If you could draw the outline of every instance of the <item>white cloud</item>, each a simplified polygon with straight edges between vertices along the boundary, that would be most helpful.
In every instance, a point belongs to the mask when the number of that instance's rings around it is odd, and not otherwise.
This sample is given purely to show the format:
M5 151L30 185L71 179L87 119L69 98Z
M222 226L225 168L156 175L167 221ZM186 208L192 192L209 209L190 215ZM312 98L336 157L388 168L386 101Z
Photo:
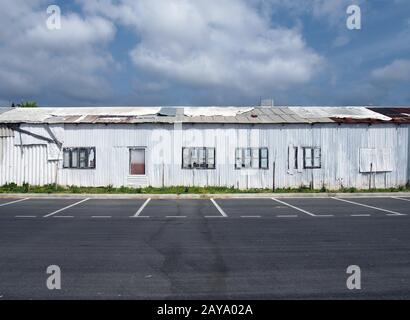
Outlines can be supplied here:
M32 29L28 29L24 38L19 39L20 44L22 45L26 42L30 43L31 48L41 48L67 50L73 49L75 50L82 47L98 44L102 44L110 41L114 38L115 30L112 23L100 17L90 17L86 19L81 18L76 14L70 13L61 17L61 30L49 30L44 23L35 25Z
M60 103L79 101L93 101L106 97L109 90L108 84L100 77L100 73L116 65L110 55L105 49L105 45L115 37L115 27L109 20L93 16L83 18L76 14L62 11L62 30L49 30L46 26L47 15L46 10L49 2L41 0L28 1L18 0L2 0L0 4L0 99L11 101L18 99L39 99L43 103L51 100Z
M276 89L284 89L309 81L317 72L323 59L308 47L299 31L294 29L273 28L258 10L243 0L227 0L223 1L209 0L188 1L184 0L143 0L139 1L125 0L118 1L96 0L82 2L86 11L95 14L102 14L134 29L140 40L130 54L137 71L146 74L160 82L164 80L194 88L228 88L255 96Z
M376 69L371 72L371 77L378 82L401 82L410 80L410 60L399 60L394 61L390 64L381 68Z

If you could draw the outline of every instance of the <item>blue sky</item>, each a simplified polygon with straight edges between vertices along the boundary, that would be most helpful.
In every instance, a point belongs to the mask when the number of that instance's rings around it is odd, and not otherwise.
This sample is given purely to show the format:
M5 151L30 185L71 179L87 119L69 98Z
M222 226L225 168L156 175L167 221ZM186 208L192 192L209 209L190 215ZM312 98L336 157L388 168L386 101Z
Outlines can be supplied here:
M200 0L79 0L50 2L42 0L1 0L0 8L0 105L9 105L12 101L33 100L44 106L121 105L255 105L262 98L273 98L276 105L410 105L410 0ZM362 26L361 30L350 30L346 27L347 7L354 4L361 8ZM47 6L55 4L61 8L61 30L47 30Z

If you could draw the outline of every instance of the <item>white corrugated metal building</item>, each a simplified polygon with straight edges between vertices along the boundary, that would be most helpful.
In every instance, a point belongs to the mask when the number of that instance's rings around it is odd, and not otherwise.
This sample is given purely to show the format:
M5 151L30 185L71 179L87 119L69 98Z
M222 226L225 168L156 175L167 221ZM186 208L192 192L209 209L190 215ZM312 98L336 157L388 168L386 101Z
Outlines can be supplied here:
M370 187L383 188L404 186L410 182L410 135L409 131L410 108L317 107L101 107L95 108L14 108L0 111L0 185L11 183L37 185L52 184L84 186L129 186L133 187L192 186L223 186L243 189L252 188L296 188L302 186L333 189L348 187L366 189Z

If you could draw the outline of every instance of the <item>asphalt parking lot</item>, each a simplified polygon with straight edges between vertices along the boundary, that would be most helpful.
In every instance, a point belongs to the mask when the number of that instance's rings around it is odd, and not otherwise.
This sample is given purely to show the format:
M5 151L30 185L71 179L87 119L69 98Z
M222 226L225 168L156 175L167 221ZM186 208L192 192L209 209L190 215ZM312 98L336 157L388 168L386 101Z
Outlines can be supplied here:
M188 298L209 299L338 298L410 298L410 197L388 197L350 198L286 198L168 200L152 199L64 199L52 198L0 199L0 299L65 298L114 299L128 298L139 299ZM362 290L352 291L346 288L346 268L350 265L361 266L363 281ZM62 290L48 290L46 286L46 268L50 265L59 265L62 271Z
M198 218L234 218L251 219L262 218L266 219L319 217L328 218L358 217L406 216L410 213L410 198L405 197L343 198L286 198L232 199L200 199L190 200L146 199L90 199L86 198L70 199L46 198L0 199L0 219L11 219L59 218L72 219L79 218L98 219L112 219L151 218L155 219Z

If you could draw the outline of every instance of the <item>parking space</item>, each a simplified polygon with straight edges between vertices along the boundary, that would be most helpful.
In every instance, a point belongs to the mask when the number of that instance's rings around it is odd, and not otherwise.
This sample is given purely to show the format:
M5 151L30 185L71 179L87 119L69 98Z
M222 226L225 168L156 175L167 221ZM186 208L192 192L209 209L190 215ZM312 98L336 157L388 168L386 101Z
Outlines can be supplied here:
M49 217L58 218L90 218L97 219L120 218L128 218L136 213L143 204L145 200L133 199L88 199L76 204L66 209L64 209Z
M215 205L209 200L206 199L202 200L151 200L140 214L139 217L166 218L194 218L217 217L223 217Z
M3 198L1 199L0 200L0 207L3 206L4 206L14 203L25 200L27 199L8 198Z
M286 198L220 199L185 199L181 200L161 199L94 199L84 198L72 199L56 198L52 199L30 198L15 199L11 198L0 199L0 218L20 218L73 219L77 218L100 219L131 218L158 218L165 219L196 218L230 218L255 219L259 218L270 219L301 219L321 217L327 218L338 217L347 217L351 218L362 217L410 216L410 206L408 198L382 197L365 197L327 198Z
M294 218L299 216L300 212L288 206L282 204L271 199L221 199L217 201L220 206L229 217L254 218Z
M358 205L353 203L357 201L357 198L352 199L350 198L345 201L340 200L332 198L289 198L281 200L287 203L302 210L306 211L307 214L311 214L312 216L343 217L361 217L376 216L385 215L388 213L372 208Z
M396 214L394 213L403 214L410 214L410 202L398 199L391 198L387 197L386 198L378 197L372 198L363 198L347 199L355 202L361 204L371 207L378 208L382 213L391 214ZM385 209L387 211L381 211Z
M73 199L57 199L59 200L51 199L21 199L7 205L0 206L0 217L3 218L7 217L8 218L12 217L19 218L29 218L40 217L51 213L63 207L68 206L78 201L79 200Z

